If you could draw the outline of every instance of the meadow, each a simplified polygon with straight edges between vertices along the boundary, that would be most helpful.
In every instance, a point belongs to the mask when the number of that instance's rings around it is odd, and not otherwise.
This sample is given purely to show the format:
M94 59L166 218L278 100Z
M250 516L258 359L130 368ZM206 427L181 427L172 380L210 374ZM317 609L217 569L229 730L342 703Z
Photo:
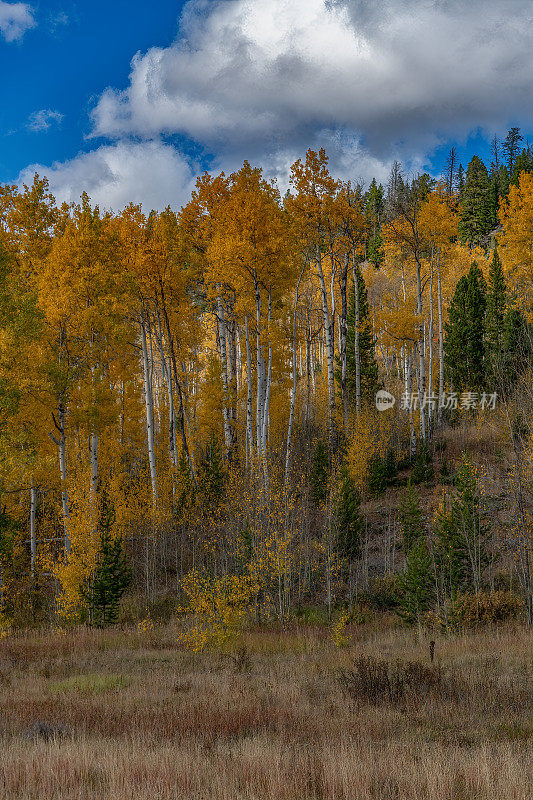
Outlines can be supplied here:
M5 800L308 800L524 800L532 798L532 635L529 629L518 623L460 634L432 635L401 627L392 618L348 627L343 647L336 647L327 626L294 624L285 629L248 630L226 651L192 653L177 645L178 623L154 627L93 629L11 635L0 641L0 796Z

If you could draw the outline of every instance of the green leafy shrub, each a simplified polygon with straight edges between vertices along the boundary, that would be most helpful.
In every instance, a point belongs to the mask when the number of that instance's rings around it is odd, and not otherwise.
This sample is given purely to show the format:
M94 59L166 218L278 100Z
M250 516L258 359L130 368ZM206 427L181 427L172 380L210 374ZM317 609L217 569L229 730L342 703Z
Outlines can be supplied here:
M369 590L362 595L361 600L367 602L369 606L378 611L391 611L396 609L398 605L398 576L390 573L382 577L373 579L370 586Z
M479 591L477 595L473 592L460 593L450 604L449 615L450 622L453 626L467 628L485 624L494 624L515 619L521 614L521 600L514 594L508 591L499 590L492 592Z

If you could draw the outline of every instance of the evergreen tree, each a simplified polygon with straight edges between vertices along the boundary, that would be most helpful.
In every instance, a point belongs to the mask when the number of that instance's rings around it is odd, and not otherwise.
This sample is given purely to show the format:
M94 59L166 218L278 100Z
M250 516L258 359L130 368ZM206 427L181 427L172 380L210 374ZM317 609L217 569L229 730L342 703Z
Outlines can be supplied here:
M489 182L488 202L489 206L489 212L490 228L493 229L498 225L498 212L501 193L500 191L499 178L499 171L496 170L494 164L492 164Z
M457 169L456 180L456 184L455 184L458 196L460 201L462 200L464 192L465 186L465 178L464 169L461 163Z
M359 305L359 352L360 366L361 398L369 400L373 399L378 387L378 369L374 351L375 343L370 316L367 290L364 281L360 268L356 266L357 274ZM346 365L347 371L346 378L350 399L355 404L356 391L355 323L356 316L354 291L350 295L347 318Z
M427 173L421 173L412 181L410 189L419 204L425 201L430 193L435 188L436 180Z
M449 318L446 324L445 349L445 366L448 378L456 392L468 389L477 390L483 387L484 379L484 325L486 301L486 285L482 272L474 261L467 276L463 276L457 284L449 309Z
M522 314L517 308L511 307L506 312L503 322L503 327L501 349L501 367L500 371L502 388L507 391L513 388L519 375L524 372L530 362L531 348L531 339L528 329L527 323Z
M458 169L456 148L452 147L449 152L445 162L444 173L443 175L446 187L446 191L448 195L452 195L454 193L456 186L457 169Z
M212 434L202 462L200 466L199 483L199 491L207 506L216 506L220 503L224 490L226 476L223 463L223 459L218 439L214 434Z
M523 141L523 137L520 133L520 127L512 127L509 131L502 145L504 153L506 157L507 164L506 164L509 176L512 176L515 161L519 153L520 142Z
M479 245L490 230L490 222L489 182L487 170L483 162L478 156L474 156L468 165L464 189L461 195L460 207L459 232L462 240L472 246Z
M500 360L502 351L503 326L506 306L506 289L501 262L497 249L495 247L491 262L487 289L485 327L486 354L489 364Z
M464 455L456 477L456 494L452 502L450 510L441 509L436 517L435 530L437 537L441 583L447 596L453 598L457 592L473 590L477 593L482 588L483 570L490 561L487 549L488 531L485 525L480 491L475 468L467 456Z
M328 496L329 488L328 484L329 480L329 460L327 447L322 440L318 440L315 447L311 472L310 483L310 494L312 502L317 506L324 502Z
M115 511L104 502L101 517L101 523L100 546L97 565L90 586L83 588L82 595L88 602L92 620L95 625L100 626L116 623L118 618L119 602L131 582L132 574L127 557L124 551L122 537L113 534L112 530L115 520Z
M432 562L426 539L423 535L415 541L408 553L404 570L399 575L397 584L398 592L398 613L410 624L421 623L424 615L433 607L435 600L435 584L433 575Z
M363 527L363 522L360 516L360 496L350 475L347 466L343 463L340 476L340 488L336 512L337 540L337 548L340 556L350 561L358 557L360 553L360 540Z
M381 265L384 258L383 240L381 234L380 229L376 228L375 232L370 234L367 241L367 258L377 270Z
M404 553L408 554L415 542L419 539L425 536L425 527L422 514L419 503L419 498L410 481L409 482L400 503L399 514L403 539Z
M522 172L533 172L533 154L529 145L516 157L511 175L510 183L514 185L518 185L519 177Z
M375 268L379 268L384 258L383 243L381 232L381 217L383 212L384 200L384 191L382 186L373 179L367 194L365 207L369 233L367 241L367 259L373 264Z

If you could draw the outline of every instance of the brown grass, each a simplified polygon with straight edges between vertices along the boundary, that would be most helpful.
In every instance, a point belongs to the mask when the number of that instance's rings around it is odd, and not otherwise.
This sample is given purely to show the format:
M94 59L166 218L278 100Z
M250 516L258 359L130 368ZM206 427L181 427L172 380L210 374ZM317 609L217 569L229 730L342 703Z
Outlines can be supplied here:
M324 629L299 628L288 632L249 632L233 652L194 655L175 646L176 630L169 626L139 637L138 632L80 630L64 635L31 635L0 641L0 796L6 800L94 800L186 800L354 800L528 800L532 796L531 749L531 633L519 626L436 640L434 667L429 663L429 641L403 629L358 626L351 647L336 650ZM374 664L411 676L401 703L348 690L342 676L357 670L357 663ZM429 691L419 691L412 675L430 682L439 675Z

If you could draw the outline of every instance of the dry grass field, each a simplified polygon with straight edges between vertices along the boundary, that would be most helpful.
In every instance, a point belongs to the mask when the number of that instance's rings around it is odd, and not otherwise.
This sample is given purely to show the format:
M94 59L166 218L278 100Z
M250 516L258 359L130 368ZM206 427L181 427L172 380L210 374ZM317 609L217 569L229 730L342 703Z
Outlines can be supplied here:
M193 654L176 646L177 629L169 625L146 632L120 629L9 637L0 642L0 797L4 800L182 800L529 800L533 795L532 756L532 635L524 627L516 626L436 639L434 665L429 662L429 639L406 629L368 624L355 627L349 647L335 648L325 628L300 628L282 633L267 630L247 633L235 651Z

